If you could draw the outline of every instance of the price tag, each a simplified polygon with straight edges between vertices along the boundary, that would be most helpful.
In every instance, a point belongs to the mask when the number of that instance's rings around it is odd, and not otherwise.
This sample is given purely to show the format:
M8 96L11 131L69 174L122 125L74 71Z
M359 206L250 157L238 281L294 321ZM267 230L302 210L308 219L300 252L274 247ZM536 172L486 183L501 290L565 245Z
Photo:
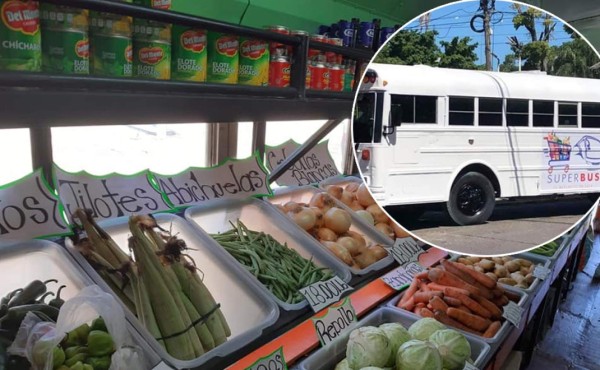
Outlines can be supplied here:
M541 265L537 265L534 269L533 274L533 276L542 280L544 280L550 275L551 271L551 270Z
M392 247L387 247L386 249L400 265L400 266L404 266L411 262L418 263L419 256L425 252L417 243L412 237L407 237L403 238L398 238Z
M480 369L476 367L476 366L471 363L467 361L466 363L465 361L465 365L463 369L464 370L478 370Z
M522 307L518 306L517 304L510 300L509 303L503 307L503 317L508 321L518 328L522 317L523 311Z
M381 278L385 283L393 289L397 290L401 290L406 286L410 284L416 274L426 270L426 268L415 262L411 262L405 266L401 266L393 270Z
M174 369L170 367L163 362L160 362L159 364L152 368L152 370L171 370Z
M246 368L245 370L287 370L288 368L286 362L284 358L282 346L270 355L261 358L252 365Z
M330 306L327 313L322 317L312 319L317 335L322 346L326 346L351 328L353 323L357 322L357 316L349 298L345 298L340 304Z
M335 302L339 301L343 293L354 289L347 284L338 276L335 276L327 281L320 281L300 289L300 293L307 299L312 309L316 313Z

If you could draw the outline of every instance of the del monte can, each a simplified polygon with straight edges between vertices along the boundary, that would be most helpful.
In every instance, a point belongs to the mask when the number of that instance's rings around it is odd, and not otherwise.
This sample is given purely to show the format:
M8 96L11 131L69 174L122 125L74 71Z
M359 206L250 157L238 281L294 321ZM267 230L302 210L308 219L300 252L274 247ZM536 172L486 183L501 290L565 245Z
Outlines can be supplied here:
M242 38L240 40L239 80L239 84L257 86L268 86L269 82L269 46L268 42L254 39Z
M207 78L208 82L235 84L238 82L239 56L239 42L237 36L224 34L215 32L208 32L208 73Z
M171 78L171 25L147 20L136 19L134 22L133 45L133 59L134 77L167 80Z
M153 8L156 9L166 10L170 10L171 6L172 0L134 0L135 4Z
M207 67L207 31L198 29L191 29L183 26L173 25L172 46L172 78L179 80L201 82L206 81Z
M90 43L88 36L88 11L82 9L43 3L40 5L41 15L42 37L42 69L47 72L73 74L89 74Z
M0 69L4 70L23 71L40 71L42 62L41 38L39 16L39 5L37 1L21 0L0 0Z

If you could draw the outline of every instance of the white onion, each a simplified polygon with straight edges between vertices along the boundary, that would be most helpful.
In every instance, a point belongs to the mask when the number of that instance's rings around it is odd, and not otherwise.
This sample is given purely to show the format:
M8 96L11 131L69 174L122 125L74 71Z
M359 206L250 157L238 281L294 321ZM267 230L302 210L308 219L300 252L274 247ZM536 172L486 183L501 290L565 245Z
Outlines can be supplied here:
M301 206L300 204L294 201L289 201L283 205L285 212L293 212L298 210Z
M336 233L330 229L324 227L320 227L316 232L317 238L322 241L328 241L332 242L337 240L338 237Z
M376 225L375 223L375 228L392 239L395 239L395 234L392 228L386 223L377 223Z
M373 255L377 260L380 260L386 257L387 257L388 253L382 246L378 245L372 245L369 249Z
M343 188L339 186L335 185L330 185L332 186L327 187L327 193L331 195L333 197L337 199L341 199L343 191Z
M350 206L355 199L354 195L353 194L349 192L344 190L342 193L341 198L339 198L341 202L343 202L345 205Z
M309 207L315 214L316 217L315 228L319 228L323 226L324 224L323 213L321 209L316 207Z
M367 186L363 183L359 187L356 193L356 197L358 201L362 206L367 207L375 203L375 202L368 190Z
M350 266L354 264L354 261L351 255L348 251L348 250L338 244L334 242L322 242L331 252L335 254L337 258L338 258L345 263Z
M334 207L327 211L324 215L325 226L338 234L342 234L346 232L350 229L351 223L351 218L349 214L344 210Z
M376 204L372 204L366 208L366 212L367 210L372 215L375 222L376 223L388 223L388 218L384 211Z
M365 249L363 252L358 255L354 257L355 262L363 269L368 267L372 264L378 261L377 260L377 259L373 253L369 249Z
M321 192L314 194L309 203L310 207L315 207L319 208L325 212L326 212L331 208L335 206L335 201L329 194L322 192Z
M395 234L396 239L397 238L404 237L410 236L409 235L406 230L403 229L399 224L392 220L390 220L389 223L391 226Z
M316 216L314 212L310 209L305 207L300 207L295 210L287 213L294 221L298 225L305 230L310 230L315 226L316 220Z
M357 213L356 214L364 220L371 226L373 226L375 225L375 221L373 215L369 212L365 210L359 210L355 212Z
M352 182L347 185L346 184L345 190L351 193L355 193L358 189L360 185L360 183L356 182Z
M344 234L341 236L349 236L353 238L358 242L360 246L365 247L366 247L367 244L366 241L362 235L354 231L349 230Z
M349 236L343 236L339 238L338 238L336 242L348 250L352 256L358 255L360 251L360 247L357 241L353 238Z
M355 211L364 210L364 208L357 200L353 200L349 207L353 210Z

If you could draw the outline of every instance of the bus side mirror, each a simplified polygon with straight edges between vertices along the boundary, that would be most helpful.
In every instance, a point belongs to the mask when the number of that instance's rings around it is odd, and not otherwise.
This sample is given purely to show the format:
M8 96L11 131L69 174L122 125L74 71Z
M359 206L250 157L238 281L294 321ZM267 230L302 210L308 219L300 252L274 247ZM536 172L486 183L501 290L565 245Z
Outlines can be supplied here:
M402 123L402 106L399 104L395 104L391 106L390 113L390 126L396 127L400 127Z

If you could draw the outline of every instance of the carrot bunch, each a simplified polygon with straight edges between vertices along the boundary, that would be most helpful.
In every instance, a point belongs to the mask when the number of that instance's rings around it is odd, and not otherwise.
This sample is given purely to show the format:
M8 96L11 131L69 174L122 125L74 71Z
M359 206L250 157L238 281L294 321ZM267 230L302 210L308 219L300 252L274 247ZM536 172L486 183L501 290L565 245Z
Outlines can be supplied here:
M416 275L411 284L399 301L397 307L413 312L422 317L431 317L447 325L487 338L493 338L501 327L503 320L503 307L511 300L517 302L520 298L516 294L506 291L493 279L482 273L455 262L443 260L439 266L428 270Z

